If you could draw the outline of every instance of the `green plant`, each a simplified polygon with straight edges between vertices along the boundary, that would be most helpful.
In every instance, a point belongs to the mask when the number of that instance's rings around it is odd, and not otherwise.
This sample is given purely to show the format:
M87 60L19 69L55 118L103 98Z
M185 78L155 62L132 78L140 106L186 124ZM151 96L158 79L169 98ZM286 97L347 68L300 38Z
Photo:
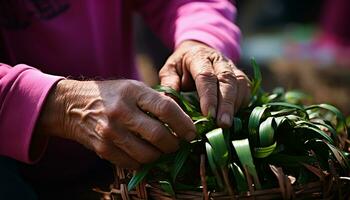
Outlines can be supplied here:
M184 95L164 86L156 86L156 90L174 96L184 110L192 119L197 129L197 139L190 143L183 141L178 152L171 154L163 155L157 162L146 165L131 178L127 189L132 190L144 177L150 182L158 182L164 191L174 197L176 190L184 190L199 191L204 187L203 180L206 188L212 191L224 191L230 194L246 192L249 188L264 189L276 187L280 180L273 175L283 172L296 180L292 183L301 185L316 180L330 173L333 177L344 177L350 175L349 154L346 149L348 144L344 142L348 139L347 131L349 122L337 108L328 104L304 105L304 100L309 100L311 97L299 91L285 91L281 88L277 88L271 93L264 92L261 86L261 74L259 68L253 58L252 63L254 70L254 77L251 82L252 86L252 98L249 106L240 110L233 120L233 126L229 129L223 129L216 127L214 119L201 115L199 104L193 94ZM200 155L206 155L206 172L205 177L200 177L199 172Z

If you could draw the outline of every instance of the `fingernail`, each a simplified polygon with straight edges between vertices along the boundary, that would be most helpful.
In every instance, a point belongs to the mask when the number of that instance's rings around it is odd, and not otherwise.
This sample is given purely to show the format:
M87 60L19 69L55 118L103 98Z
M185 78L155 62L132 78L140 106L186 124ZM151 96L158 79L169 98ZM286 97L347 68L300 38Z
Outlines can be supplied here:
M216 118L216 111L215 107L211 106L210 108L209 106L208 115L214 118Z
M231 122L232 123L230 115L226 113L225 113L221 116L220 120L222 124L227 126L231 126Z

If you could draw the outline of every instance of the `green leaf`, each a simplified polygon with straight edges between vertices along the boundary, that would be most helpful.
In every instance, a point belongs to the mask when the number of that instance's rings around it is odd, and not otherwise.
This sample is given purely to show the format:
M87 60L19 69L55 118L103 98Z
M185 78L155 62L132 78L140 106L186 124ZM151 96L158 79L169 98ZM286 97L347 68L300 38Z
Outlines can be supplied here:
M346 123L347 127L350 127L350 117L349 115L346 119Z
M247 167L248 171L253 177L255 185L255 186L257 189L261 189L260 181L259 180L256 169L254 164L252 155L251 153L248 139L244 139L242 140L236 140L232 141L232 144L242 165Z
M349 161L345 155L344 156L343 152L331 144L326 142L325 143L329 148L336 159L341 166L345 169L349 169L350 165L349 166Z
M150 169L154 167L155 164L153 163L149 163L151 164L147 164L143 166L141 170L136 172L136 173L129 182L128 185L128 191L130 191L134 189L145 177L148 173Z
M175 180L178 174L182 168L188 157L191 151L191 148L189 143L185 141L182 141L180 145L180 149L179 150L176 154L175 160L174 161L174 165L171 172L172 181L175 182Z
M195 118L194 124L196 128L197 133L200 137L204 135L206 133L216 127L214 126L216 125L214 121L211 117L207 117L201 116Z
M232 171L235 181L237 189L239 192L243 192L248 191L248 186L247 181L243 172L239 166L234 162L235 163L233 163L229 165L229 169Z
M174 197L175 197L175 193L171 184L169 181L159 181L160 186L163 191Z
M296 112L298 110L294 108L285 108L287 109L282 109L277 111L273 111L271 112L271 116L278 117L292 114Z
M252 81L252 90L251 94L253 97L257 95L258 92L261 88L262 77L261 73L260 68L256 62L256 61L253 57L251 60L251 63L253 67L254 73L254 77Z
M240 118L234 117L233 120L233 133L237 133L241 131L242 129L242 122Z
M349 161L345 155L344 156L343 152L333 145L323 140L315 139L311 139L313 140L309 140L304 144L314 150L316 153L320 151L321 150L325 150L321 148L324 147L326 147L332 154L337 161L341 166L343 169L348 170L350 169ZM328 154L323 156L327 156L328 158ZM325 159L327 159L326 157Z
M186 112L191 116L189 117L201 116L201 115L197 109L196 107L189 103L189 101L182 96L182 95L172 88L170 87L159 85L158 85L154 87L154 89L160 92L164 92L164 93L173 95L174 96L178 99L180 100L181 105Z
M331 133L333 138L332 137L332 141L333 139L338 140L337 133L335 129L331 126L325 123L317 122L300 121L299 121L295 123L298 125L303 124L322 130L319 128L321 127L319 126L324 127ZM321 132L323 132L328 135L328 134L323 131Z
M276 127L276 123L274 119L274 117L268 117L267 119L260 124L259 131L259 137L260 141L259 142L261 147L264 147L272 145L274 142L274 128Z
M226 166L228 162L228 157L229 155L225 140L224 134L223 133L223 129L219 128L217 128L207 133L206 136L213 150L213 154L215 162L221 167L224 166Z
M275 88L272 92L273 93L268 96L268 102L276 101L276 100L280 101L281 96L284 95L285 92L283 88L279 87Z
M302 102L304 100L311 100L311 96L301 91L297 90L291 90L293 91L289 91L285 93L284 98L286 101L286 102L294 104L298 104Z
M276 148L277 144L277 142L273 143L272 145L264 147L260 147L254 148L254 157L259 158L263 158L267 157L271 154L273 153Z
M285 116L276 117L274 118L276 122L276 129L277 131L279 127L284 123L289 123L291 125L295 123L295 121L302 119L298 116L294 115L287 115Z
M270 102L272 103L267 103L266 106L275 106L288 108L292 108L303 111L306 113L305 109L303 107L293 104L285 102Z
M212 172L214 175L217 181L218 186L222 189L223 187L223 183L220 174L219 174L217 166L214 159L214 151L210 144L206 142L205 145L207 154L208 162Z
M338 121L337 125L336 123L337 129L337 130L342 129L346 132L347 131L346 122L345 116L339 111L336 107L329 104L320 104L316 105L313 105L306 107L306 110L315 109L324 109L329 111L333 113L336 117Z
M258 143L258 131L260 124L261 119L263 118L264 114L267 109L267 107L255 107L251 113L250 115L248 124L249 138L253 145L254 146L256 146Z
M315 138L324 139L328 141L329 143L334 144L334 142L332 138L326 133L318 128L319 127L315 127L308 125L298 125L293 128L295 129L302 129L311 131L312 132L316 134L312 136L314 137L312 138ZM306 136L307 138L307 135L303 135Z

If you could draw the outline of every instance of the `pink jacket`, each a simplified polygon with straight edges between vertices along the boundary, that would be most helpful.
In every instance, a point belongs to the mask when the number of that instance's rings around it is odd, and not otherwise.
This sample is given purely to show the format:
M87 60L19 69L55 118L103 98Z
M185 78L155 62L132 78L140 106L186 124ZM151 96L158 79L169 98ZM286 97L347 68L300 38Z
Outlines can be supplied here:
M60 79L67 76L76 77L82 76L92 78L96 77L109 78L138 78L133 61L134 57L131 38L131 17L132 11L139 11L147 23L169 48L173 49L184 40L195 40L200 41L217 49L233 60L237 60L239 56L239 29L233 23L236 12L235 7L227 0L139 0L134 2L117 0L55 0L49 1L1 1L0 6L0 23L1 27L0 48L4 50L5 56L1 61L9 64L0 64L0 154L27 163L32 163L38 160L45 150L48 141L41 142L42 150L40 155L33 157L28 156L34 127L44 101L51 87ZM66 146L60 150L61 154L72 152L72 144ZM64 145L65 141L59 144Z

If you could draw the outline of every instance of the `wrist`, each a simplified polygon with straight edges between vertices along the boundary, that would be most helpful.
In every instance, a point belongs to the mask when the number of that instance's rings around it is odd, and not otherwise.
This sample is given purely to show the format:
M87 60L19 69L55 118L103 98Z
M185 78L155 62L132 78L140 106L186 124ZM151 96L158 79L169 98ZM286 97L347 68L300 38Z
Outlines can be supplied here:
M209 47L209 46L204 43L200 42L201 41L191 40L185 40L183 41L177 45L176 50L179 49L187 49L192 48L196 46Z
M79 86L78 81L70 80L59 80L56 84L51 90L48 95L42 108L39 119L38 119L36 127L36 135L49 136L61 136L65 131L64 125L65 123L65 115L66 109L69 105L69 99L73 98L74 94Z

